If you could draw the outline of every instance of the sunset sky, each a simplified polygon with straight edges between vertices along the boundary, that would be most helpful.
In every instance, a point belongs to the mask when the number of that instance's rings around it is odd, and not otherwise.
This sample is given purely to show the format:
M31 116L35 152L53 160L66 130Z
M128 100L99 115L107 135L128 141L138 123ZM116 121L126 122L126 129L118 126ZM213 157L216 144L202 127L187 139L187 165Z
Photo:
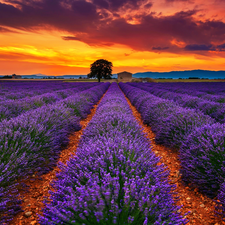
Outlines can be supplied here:
M133 73L137 72L154 71L160 72L165 71L201 69L210 70L225 70L225 0L0 0L0 75L13 74L35 74L40 73L48 75L80 75L89 73L91 63L98 59L105 59L113 63L113 74L125 70Z

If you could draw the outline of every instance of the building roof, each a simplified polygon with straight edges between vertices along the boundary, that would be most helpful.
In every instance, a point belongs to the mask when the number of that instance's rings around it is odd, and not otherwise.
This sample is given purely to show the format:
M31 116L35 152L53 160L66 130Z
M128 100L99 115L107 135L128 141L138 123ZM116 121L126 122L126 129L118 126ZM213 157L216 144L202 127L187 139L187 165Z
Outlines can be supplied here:
M119 75L125 73L133 75L132 74L132 73L126 71L122 71L124 72L116 73Z

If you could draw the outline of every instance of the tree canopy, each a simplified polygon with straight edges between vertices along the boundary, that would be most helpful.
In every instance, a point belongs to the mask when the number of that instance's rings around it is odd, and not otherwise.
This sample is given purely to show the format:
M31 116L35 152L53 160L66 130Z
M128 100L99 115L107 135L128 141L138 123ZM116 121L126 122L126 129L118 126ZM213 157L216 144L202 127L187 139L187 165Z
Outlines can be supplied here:
M96 77L98 80L99 83L101 78L110 79L112 75L112 65L113 67L112 63L104 59L98 59L100 60L96 60L92 65L91 63L90 71L91 71L88 75L89 79L90 78Z

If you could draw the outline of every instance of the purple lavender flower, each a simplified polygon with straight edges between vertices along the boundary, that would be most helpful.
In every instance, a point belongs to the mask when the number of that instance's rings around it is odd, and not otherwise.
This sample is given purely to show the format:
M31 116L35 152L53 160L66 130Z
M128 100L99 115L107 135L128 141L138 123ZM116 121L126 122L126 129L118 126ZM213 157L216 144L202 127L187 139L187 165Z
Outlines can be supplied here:
M184 142L181 147L180 152L180 157L182 169L181 171L185 182L192 183L198 187L202 191L211 197L215 197L219 189L225 178L225 157L224 153L225 149L225 125L218 124L206 125L201 128L197 129L190 134Z

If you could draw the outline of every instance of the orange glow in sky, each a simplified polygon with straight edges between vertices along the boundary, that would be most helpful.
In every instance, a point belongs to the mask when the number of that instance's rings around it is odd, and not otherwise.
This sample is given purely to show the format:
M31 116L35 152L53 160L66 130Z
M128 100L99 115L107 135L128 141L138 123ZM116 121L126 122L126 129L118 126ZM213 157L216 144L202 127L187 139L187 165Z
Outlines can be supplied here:
M125 70L133 73L151 71L176 71L197 69L212 70L225 70L225 16L224 12L225 2L218 0L211 0L207 1L199 0L159 0L155 1L145 0L122 0L118 1L108 0L83 0L79 1L71 0L33 0L29 1L17 0L0 0L0 75L9 75L14 73L24 75L41 73L48 75L84 75L90 72L90 64L96 60L103 58L113 63L113 73L117 73Z

